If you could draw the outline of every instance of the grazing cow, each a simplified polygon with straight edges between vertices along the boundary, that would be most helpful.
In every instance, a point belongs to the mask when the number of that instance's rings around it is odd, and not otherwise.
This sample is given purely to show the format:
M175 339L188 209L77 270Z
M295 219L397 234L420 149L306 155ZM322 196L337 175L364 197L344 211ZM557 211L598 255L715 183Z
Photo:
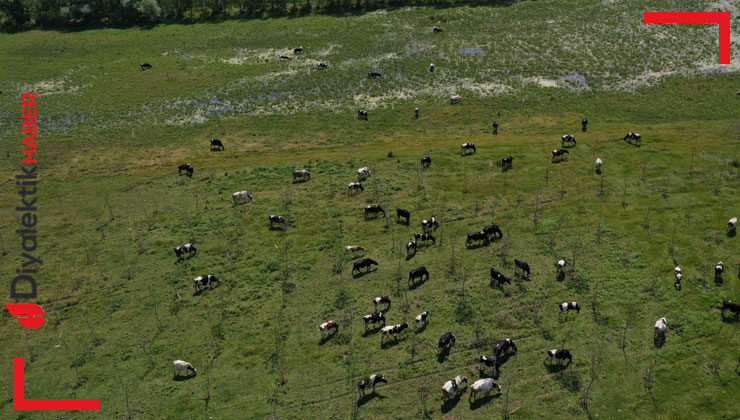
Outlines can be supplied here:
M215 282L221 284L221 280L213 275L209 275L201 276L194 278L194 288L199 291L203 286L210 285L213 289Z
M382 76L381 73L377 72L371 72L369 73L368 74L368 78L380 78Z
M493 134L496 135L498 134L498 129L499 125L497 121L494 121L492 124Z
M436 244L436 240L434 236L432 234L425 232L421 233L415 233L414 235L415 241L430 241L433 243L431 244Z
M578 314L579 313L581 309L577 302L565 302L563 303L558 305L560 309L560 313L565 312L572 310L576 310Z
M337 322L333 320L329 320L319 325L318 328L322 335L322 339L323 339L325 335L329 330L333 330L335 334L338 332L338 326Z
M724 271L724 265L722 261L719 261L715 267L715 277L721 277Z
M148 63L144 63L140 65L141 67L142 72L143 70L152 69L152 65Z
M582 121L582 131L584 132L588 131L587 130L588 121L587 118L584 118Z
M377 312L377 311L371 314L363 316L363 320L365 325L365 331L368 332L368 325L380 323L384 326L386 325L386 321L385 316L383 312Z
M501 230L498 225L494 224L492 224L485 227L484 227L483 231L486 235L491 236L498 236L499 239L503 237L502 231Z
M361 395L364 395L365 390L371 386L374 394L375 392L375 388L376 384L381 383L388 383L387 379L383 377L383 375L376 374L372 374L366 379L361 380L358 384L358 389Z
M524 261L516 259L514 261L516 269L515 274L517 270L521 270L523 275L525 273L528 278L530 275L530 268L528 264Z
M450 97L450 104L456 104L461 102L462 100L462 96L458 95L454 95Z
M667 330L668 327L666 319L663 317L656 321L654 327L654 336L660 336L664 335Z
M364 191L364 187L358 182L352 182L348 184L348 195L352 193L356 193L358 191Z
M174 372L174 376L179 376L181 371L192 372L193 376L197 375L197 372L195 368L189 363L185 361L181 360L174 360L173 362Z
M435 26L435 27L432 28L434 34L435 33L440 33L444 31L440 28Z
M317 63L317 68L320 69L324 69L328 68L328 65L326 63L320 62L321 63Z
M300 170L295 170L292 172L293 180L294 184L298 179L303 180L310 180L311 174L308 170L302 169Z
M483 245L488 245L489 241L489 237L488 236L484 231L479 231L481 232L476 232L468 233L467 235L466 242L466 246L470 246L472 242L477 241L482 241Z
M347 251L352 253L355 255L360 252L364 252L365 251L363 247L362 246L350 245L351 246L347 246L346 249Z
M416 240L414 240L406 244L406 246L407 256L412 254L412 250L414 255L415 254L417 253L418 247Z
M418 106L416 109L415 107L414 114L414 118L417 119L419 118L419 111Z
M219 150L223 151L225 149L223 144L220 139L214 138L210 140L210 146L211 150Z
M732 232L736 230L737 221L737 217L732 217L728 222L728 231Z
M381 296L373 299L373 302L375 307L376 313L379 304L385 304L386 306L385 310L382 312L386 312L390 309L391 303L389 296Z
M600 158L597 158L595 162L596 173L601 175L603 162Z
M494 355L497 360L511 349L515 354L518 350L513 340L507 338L497 342L494 347Z
M294 54L302 53L303 51L303 47L297 47L299 48L294 48L293 50Z
M434 72L435 68L435 67L434 63L430 63L429 70L430 72Z
M379 205L369 205L365 207L365 218L369 218L369 216L373 215L377 215L378 213L382 213L385 218L386 214L383 208Z
M502 287L504 282L505 283L511 284L511 279L502 274L500 271L495 268L491 268L490 270L491 278L491 282L496 282L497 286Z
M561 146L564 146L565 143L571 143L574 147L576 144L576 137L570 134L566 134L566 135L561 136Z
M722 315L724 318L724 314L726 310L729 310L734 313L734 317L740 315L740 304L734 302L729 300L725 300L723 301L722 310Z
M630 141L634 140L636 143L640 143L641 141L641 135L638 133L629 132L625 135L624 140L626 141Z
M287 223L284 217L279 215L270 215L269 218L270 227L273 228L277 226L282 228L283 229L287 228Z
M469 402L474 402L478 394L483 393L487 396L490 391L495 388L501 394L501 389L500 385L496 384L492 378L484 378L475 381L470 387L470 391Z
M445 332L440 338L438 342L438 351L449 351L451 347L455 344L456 339L454 335L450 332Z
M357 118L360 119L368 120L368 112L365 110L358 110Z
M572 362L572 356L569 350L563 349L557 350L556 348L551 350L547 351L547 360L557 360L560 364L566 359L568 359L569 363Z
M569 151L565 149L556 149L552 151L552 161L553 161L558 157L562 158L564 155L569 154Z
M356 172L358 177L358 181L363 181L368 177L369 177L371 172L370 171L368 167L361 167L363 168L359 168Z
M367 268L368 273L369 272L372 265L379 265L376 261L369 258L365 258L354 262L353 265L352 274L356 271L361 272L361 269L366 268Z
M457 396L458 391L459 392L461 384L465 383L469 380L461 375L459 375L454 378L444 383L442 387L442 400L447 401L451 397Z
M393 337L398 340L398 336L404 329L408 328L408 324L404 322L400 324L390 326L386 326L381 329L382 334L381 339L381 345L385 338L389 338Z
M185 163L187 164L182 164L178 166L178 174L181 174L182 171L185 171L188 176L191 177L193 176L194 169L192 165Z
M559 260L558 260L556 264L558 272L563 272L565 269L566 262L564 258Z
M680 267L676 266L674 269L675 277L675 281L674 286L677 290L681 290L682 271Z
M186 244L182 245L174 248L174 251L178 259L178 260L182 260L184 255L195 256L197 253L196 247L189 243Z
M436 230L439 226L439 224L435 216L433 216L428 219L423 219L421 223L422 227L423 230L426 231L430 229L432 229Z
M501 163L502 171L504 171L510 169L512 166L513 161L513 157L511 156L507 156L509 157L502 158Z
M416 278L423 282L429 279L429 273L426 268L422 266L423 267L419 267L412 269L409 273L409 277L408 281L409 285L416 283Z
M233 193L232 196L233 202L234 200L234 205L253 201L252 200L252 196L246 191L239 191Z
M397 222L399 222L403 217L405 220L405 224L408 226L410 222L410 213L408 210L401 208L397 208Z
M479 359L480 363L487 368L496 367L496 360L493 358L487 357L489 356L482 355Z
M279 58L279 60L284 61L290 60L290 57L284 55L280 55Z
M422 168L428 168L431 164L432 162L431 157L427 156L426 156L421 159L421 164Z
M427 322L428 318L430 312L428 310L423 312L415 317L415 327L418 327L419 325Z

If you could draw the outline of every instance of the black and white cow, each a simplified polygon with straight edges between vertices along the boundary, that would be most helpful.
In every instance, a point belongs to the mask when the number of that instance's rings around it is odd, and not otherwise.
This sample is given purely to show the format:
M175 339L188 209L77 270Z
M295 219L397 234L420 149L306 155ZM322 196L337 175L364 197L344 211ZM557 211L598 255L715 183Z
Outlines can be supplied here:
M474 402L477 397L477 395L483 393L487 395L491 390L495 388L501 394L501 389L500 385L496 384L492 378L484 378L475 381L470 387L469 402Z
M654 323L654 337L656 337L663 336L667 330L668 329L668 325L665 317L663 317Z
M194 169L192 165L185 163L187 164L182 164L178 166L178 174L181 174L182 170L186 172L187 176L192 177L193 175Z
M174 248L174 251L178 259L179 260L183 260L186 255L191 257L197 254L197 250L195 246L189 243L182 245Z
M468 233L466 239L466 246L470 246L473 242L480 241L483 245L487 245L489 242L489 238L487 234L483 231L479 231L481 232L476 232Z
M364 167L360 168L356 171L357 175L358 181L363 181L368 177L370 176L371 172L368 167Z
M323 323L318 326L318 330L321 332L322 338L324 338L326 333L330 331L332 331L336 334L338 331L338 326L337 322L333 320L330 320Z
M280 55L279 58L280 61L285 61L290 60L290 57L284 55Z
M461 103L462 99L463 99L461 95L454 95L450 97L450 104L454 104Z
M497 367L495 358L488 357L488 356L483 355L479 357L479 362L484 366L487 368Z
M491 268L490 270L491 278L491 282L493 283L495 282L498 287L502 287L504 283L512 284L511 283L511 279L502 274L500 271L495 268Z
M639 133L629 132L625 135L624 140L626 141L630 141L630 142L634 140L637 143L641 143L641 136Z
M431 244L436 244L436 239L432 234L427 232L422 232L424 233L414 233L414 239L419 242L423 241L425 242L430 241L433 243Z
M561 363L567 359L569 363L572 361L572 356L568 349L553 349L548 351L547 352L547 360L551 361L555 360Z
M435 71L435 67L434 63L430 63L429 69L430 73Z
M428 230L432 229L436 230L439 226L439 223L434 215L428 219L423 219L421 223L422 228L425 232Z
M494 349L494 355L496 359L499 359L511 349L515 354L518 350L517 347L514 342L514 341L509 338L504 339L499 341L495 344Z
M293 50L294 54L302 53L304 51L303 48L304 47L297 47L299 48L294 48Z
M148 63L144 63L140 65L142 72L143 70L152 69L152 65Z
M359 119L369 120L368 119L368 112L365 110L358 110L357 117Z
M381 329L382 334L381 339L381 345L385 338L393 338L398 339L399 334L405 329L408 328L408 324L404 322L400 324L390 326L386 326Z
M427 156L426 156L422 158L421 159L421 164L422 168L428 168L431 164L432 162L431 157Z
M216 138L214 138L210 140L210 149L213 150L219 150L223 151L225 149L223 144L221 140Z
M599 158L597 158L595 162L595 167L597 175L602 173L603 165L603 161Z
M521 270L523 276L526 272L526 276L529 277L530 275L530 268L528 264L524 261L516 259L514 261L516 270L515 271L515 275L518 270Z
M352 182L348 184L348 195L355 193L358 191L364 191L364 188L361 183L357 182Z
M382 213L383 217L387 216L386 215L385 210L379 205L367 205L364 210L365 218L369 218L371 215L374 216L380 213Z
M373 393L375 393L375 386L379 383L383 383L387 384L388 382L386 378L382 375L376 374L372 374L366 379L361 380L358 384L358 390L362 396L367 388L372 388Z
M407 256L411 255L412 254L416 254L418 247L416 240L414 240L412 241L407 243L406 246Z
M558 305L561 313L569 311L574 310L578 313L579 313L581 309L577 302L565 302L563 303Z
M501 163L502 171L505 171L511 168L512 166L513 161L513 157L511 156L507 156L509 157L502 158Z
M557 158L564 158L564 155L569 154L569 151L565 149L556 149L552 151L552 161L553 161Z
M384 327L386 325L386 321L385 316L383 312L374 312L374 313L363 316L364 323L366 332L369 330L368 326L372 324L373 325L381 322Z
M197 375L196 369L189 363L185 361L181 360L173 360L174 375L175 377L180 375L180 372L192 372L193 376Z
M416 316L414 321L415 323L415 327L419 327L418 326L427 322L430 312L431 311L427 310Z
M350 245L345 247L348 252L351 252L355 257L358 253L362 252L364 254L365 249L363 248L365 247L354 245Z
M734 316L737 317L740 313L740 304L734 302L729 300L725 300L723 301L722 310L722 315L724 318L724 314L726 310L729 310L734 313Z
M381 73L377 72L369 72L368 74L368 78L380 78L382 76Z
M304 180L302 181L310 180L311 176L311 174L308 170L304 169L300 169L302 170L295 170L292 172L293 180L294 184L298 180Z
M682 271L680 267L676 266L674 269L675 279L674 286L677 291L681 290Z
M279 215L270 215L269 218L270 227L272 228L279 227L283 229L287 228L287 223L284 217Z
M443 384L442 389L442 400L445 401L452 397L456 397L461 388L462 384L467 382L468 380L467 378L461 375L459 375L454 378L449 380Z
M583 119L582 120L582 131L585 132L587 131L588 120L589 119L585 118Z
M237 191L232 194L232 198L235 206L238 204L242 204L247 202L251 202L253 198L252 197L247 191Z
M320 62L321 63L317 63L317 68L320 69L324 69L328 68L328 65L326 63Z
M438 342L438 351L449 351L451 347L455 344L456 339L454 335L450 332L445 332L440 338Z
M409 273L409 277L408 282L409 286L415 284L417 279L422 282L423 282L429 279L429 273L426 268L422 266L423 267L419 267L412 269Z
M382 304L386 305L385 310L381 311L383 312L387 312L390 308L391 304L391 299L387 296L380 296L373 299L374 306L377 313L378 307L378 305Z
M418 107L414 109L414 118L417 119L419 118L419 109Z
M444 31L440 28L435 26L435 27L432 28L433 33L440 33Z
M715 279L721 279L722 275L724 271L724 265L722 261L719 261L715 267Z
M499 239L503 237L503 235L502 231L499 226L495 224L492 224L485 227L484 226L483 232L490 237L491 236L498 237Z
M209 275L201 276L194 278L194 288L199 291L203 286L210 285L211 288L213 288L215 283L221 284L221 280L213 275Z
M466 142L461 145L461 155L472 154L477 152L476 146L472 143L470 143Z
M736 229L737 221L737 217L732 217L728 222L728 231L730 232L734 232Z
M410 213L408 210L401 208L397 208L397 222L400 222L403 217L405 220L404 224L409 225L410 223Z
M566 144L564 143L569 143L573 146L577 145L576 144L576 137L570 134L566 134L566 135L561 136L561 146L563 146Z
M354 262L353 265L352 273L356 272L354 271L361 272L362 268L367 268L368 273L369 272L372 265L379 265L376 261L369 258L365 258Z
M566 264L566 262L565 258L561 258L561 259L557 261L556 265L558 273L564 273Z

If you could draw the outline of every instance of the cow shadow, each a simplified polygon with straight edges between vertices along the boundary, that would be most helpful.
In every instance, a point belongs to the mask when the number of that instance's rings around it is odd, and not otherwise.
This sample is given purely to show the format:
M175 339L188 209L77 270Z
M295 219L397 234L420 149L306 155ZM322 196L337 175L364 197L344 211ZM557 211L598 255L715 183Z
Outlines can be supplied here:
M444 401L442 405L440 410L442 414L445 414L451 411L459 402L461 398L461 393L457 393L454 398L446 399L448 400Z
M401 341L400 337L399 339L391 340L389 340L381 342L380 347L382 349L387 349L393 347L394 347L400 343Z
M286 227L280 226L270 226L269 229L271 231L286 231L287 229Z
M407 253L405 260L408 261L415 257L416 255L416 251L412 253Z
M721 286L723 283L723 278L721 274L715 274L715 276L714 281L716 286Z
M369 337L369 336L373 335L379 331L381 327L379 326L375 326L377 327L370 328L365 331L362 335L363 338Z
M374 391L373 391L368 394L366 394L360 397L357 402L357 406L360 407L365 404L371 400L375 398L378 398L379 400L383 400L387 398L380 394Z
M415 330L415 334L419 334L425 331L428 325L428 322L424 322L419 328Z
M187 381L192 379L196 377L198 375L173 375L173 381Z
M595 172L597 175L601 175L602 174L602 170L597 168L595 171Z
M547 361L543 362L543 363L548 371L548 373L558 373L563 371L570 365L570 361L566 364L560 363L554 362L556 363L547 363Z
M408 286L409 291L415 290L417 288L426 282L426 280L421 281L415 282L414 282Z
M666 339L665 334L663 333L659 333L654 335L654 344L655 348L662 348L665 343Z
M438 352L437 360L439 363L443 363L449 355L450 353L450 348L446 347L445 347Z
M330 340L335 337L337 333L336 331L331 334L329 334L325 336L319 340L318 344L322 346L325 344Z
M513 167L508 165L506 166L502 166L502 172L507 172Z
M737 234L737 230L735 229L731 230L730 229L727 233L727 237L730 238L734 238Z
M726 323L735 323L740 322L740 315L736 315L726 316L725 317L724 312L721 316L723 322ZM733 313L731 312L730 312L731 314Z
M625 142L633 146L637 147L641 147L642 144L641 141L636 141L632 139L623 139Z
M564 280L566 275L564 271L559 271L556 275L556 277L557 281L561 282Z
M355 274L353 271L352 276L355 279L360 278L364 276L377 270L377 268L375 268L370 270L364 271L359 271Z
M495 399L498 399L501 395L502 394L498 393L494 395L490 394L486 396L481 398L477 398L474 402L469 402L470 409L473 410L477 409Z
M479 249L480 248L486 247L491 243L489 242L482 242L480 243L471 245L467 244L466 245L466 249L471 250Z

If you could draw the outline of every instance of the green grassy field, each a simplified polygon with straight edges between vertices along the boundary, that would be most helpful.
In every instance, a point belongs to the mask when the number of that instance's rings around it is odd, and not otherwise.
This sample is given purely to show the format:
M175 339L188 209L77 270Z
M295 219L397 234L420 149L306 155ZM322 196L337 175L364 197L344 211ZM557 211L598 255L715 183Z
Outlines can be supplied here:
M738 215L739 63L717 66L716 29L706 25L642 25L642 11L738 10L733 2L571 0L560 2L523 1L507 7L424 8L374 12L356 16L258 20L62 32L36 30L0 35L0 126L4 183L0 211L2 273L8 284L21 261L12 177L18 170L20 93L39 92L40 247L39 302L47 312L47 322L40 330L24 330L3 310L0 409L4 418L323 419L366 418L579 418L740 419L739 320L720 316L722 299L740 299L738 238L726 235L727 219ZM520 350L501 367L502 395L469 405L467 387L459 400L442 404L440 387L458 373L473 381L483 376L476 359L503 337L513 337ZM10 357L26 357L26 398L100 398L101 412L12 413ZM372 297L391 295L388 325L407 322L428 308L431 322L421 332L405 331L397 342L381 347L379 333L363 334L362 316L373 311ZM431 214L442 220L436 243L407 260L404 245ZM528 260L533 274L499 290L488 285L491 266L513 276L513 258ZM500 224L505 236L489 246L466 249L464 235L491 223ZM345 245L363 245L379 267L355 279ZM383 373L390 382L358 402L356 382L371 373ZM562 371L543 366L546 349L570 348L574 362ZM550 163L550 152L567 132L579 140L563 163ZM345 189L361 165L373 170L363 193L349 198ZM172 380L172 359L186 359L199 370L195 379ZM192 277L212 273L224 280L220 287L194 294ZM409 269L427 266L432 278L412 291L405 287ZM446 330L458 337L449 358L437 358L436 343ZM172 248L191 241L198 247L198 256L177 264ZM664 315L670 326L663 347L654 347L653 323ZM340 333L323 343L316 327L330 318L340 322ZM363 220L363 207L374 202L390 210L388 219ZM268 214L283 214L290 224L285 232L269 230ZM585 313L560 315L556 304L578 300ZM233 208L230 194L248 189L255 201ZM562 257L573 262L563 282L556 279L555 262ZM411 210L411 227L395 224L395 207ZM292 169L310 169L311 181L292 184ZM461 142L475 142L479 152L466 158L458 155ZM642 133L641 148L620 140L628 130ZM673 289L673 266L684 269L683 291ZM301 45L307 52L284 63L275 58ZM194 164L195 177L176 176L178 163ZM713 267L721 259L727 268L722 283L715 283ZM209 152L208 138L222 138L226 151ZM501 173L499 160L512 154L513 169ZM428 154L434 162L428 170L419 169L419 159ZM354 118L359 108L369 109L369 121ZM595 158L604 160L603 175L594 173ZM462 104L449 105L450 94L462 94ZM384 73L379 81L365 78L370 70ZM489 132L492 120L500 121L499 136ZM583 116L590 121L588 132L579 131ZM141 62L151 62L153 70L140 71ZM444 27L444 34L431 34L431 26ZM317 71L316 62L328 62L329 69Z

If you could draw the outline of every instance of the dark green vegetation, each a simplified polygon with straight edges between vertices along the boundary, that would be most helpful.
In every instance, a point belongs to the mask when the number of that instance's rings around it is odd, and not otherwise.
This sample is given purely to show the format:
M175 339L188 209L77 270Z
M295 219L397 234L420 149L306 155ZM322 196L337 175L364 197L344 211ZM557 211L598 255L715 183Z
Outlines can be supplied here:
M3 310L0 410L10 412L10 357L25 357L28 398L101 398L101 413L12 414L13 418L339 418L596 418L736 418L739 414L740 377L734 371L740 351L739 321L719 314L722 299L740 299L738 238L725 235L726 220L738 214L738 64L716 69L716 49L709 27L622 25L640 19L640 9L591 1L527 2L504 8L417 9L341 18L323 17L65 33L33 31L0 37L2 163L10 180L19 159L18 99L25 90L39 91L41 184L39 188L42 268L38 300L49 316L39 331L24 330ZM440 385L457 374L479 379L477 356L491 353L490 343L507 336L515 339L520 350L503 365L499 379L504 395L469 406L467 388L459 401L442 405ZM429 325L416 335L407 329L398 342L381 348L378 332L364 337L361 316L373 311L372 297L391 295L388 325L412 320L422 310L431 310ZM0 215L3 277L8 284L18 263L14 187L5 184ZM404 246L423 218L434 214L442 221L436 243L406 261ZM512 276L514 257L528 261L534 273L499 290L488 286L491 266ZM362 245L381 265L371 273L354 279L345 245ZM465 249L464 235L495 221L505 237L487 247ZM361 377L378 372L390 380L358 405L354 386ZM545 350L564 347L572 351L574 362L561 372L544 367ZM565 132L576 135L578 144L563 163L552 164L549 155ZM345 187L362 165L372 169L363 194L348 198ZM172 359L191 361L200 374L191 380L172 381ZM431 280L409 292L405 285L409 269L424 265L431 271ZM212 273L225 280L221 286L195 295L192 277ZM458 337L450 356L440 361L435 353L438 337L448 330ZM391 210L388 220L363 221L362 207L376 202ZM317 325L331 318L341 323L338 335L320 345ZM653 323L664 315L670 325L663 348L653 346ZM193 240L198 256L178 264L171 248ZM268 230L268 214L283 214L290 224L285 232ZM247 189L256 199L234 209L230 194ZM394 224L397 205L412 211L411 227ZM555 262L563 256L572 263L563 282L556 279ZM579 301L582 312L560 316L557 303ZM306 54L281 63L275 57L301 44ZM311 181L291 184L291 169L310 169ZM723 282L715 284L712 267L721 259L727 267ZM640 148L620 140L628 130L643 134ZM673 290L673 266L684 269L683 291ZM194 178L175 175L178 163L194 164ZM502 174L496 163L508 154L514 156L513 169ZM461 142L475 142L478 154L458 156ZM222 138L225 152L208 151L210 137ZM421 172L418 159L429 154L432 167ZM602 177L593 172L597 156L605 162ZM369 121L354 118L358 108L369 109ZM463 94L463 104L448 105L452 93ZM429 27L455 28L433 38ZM385 76L371 83L365 73L378 70ZM667 2L652 0L645 7L664 10ZM479 47L485 54L462 54L459 49ZM500 121L499 136L489 134L492 120ZM589 131L580 133L580 118L589 117ZM679 6L695 11L697 2L681 1ZM328 62L329 70L314 70L317 61ZM151 62L153 70L140 71L140 63Z

